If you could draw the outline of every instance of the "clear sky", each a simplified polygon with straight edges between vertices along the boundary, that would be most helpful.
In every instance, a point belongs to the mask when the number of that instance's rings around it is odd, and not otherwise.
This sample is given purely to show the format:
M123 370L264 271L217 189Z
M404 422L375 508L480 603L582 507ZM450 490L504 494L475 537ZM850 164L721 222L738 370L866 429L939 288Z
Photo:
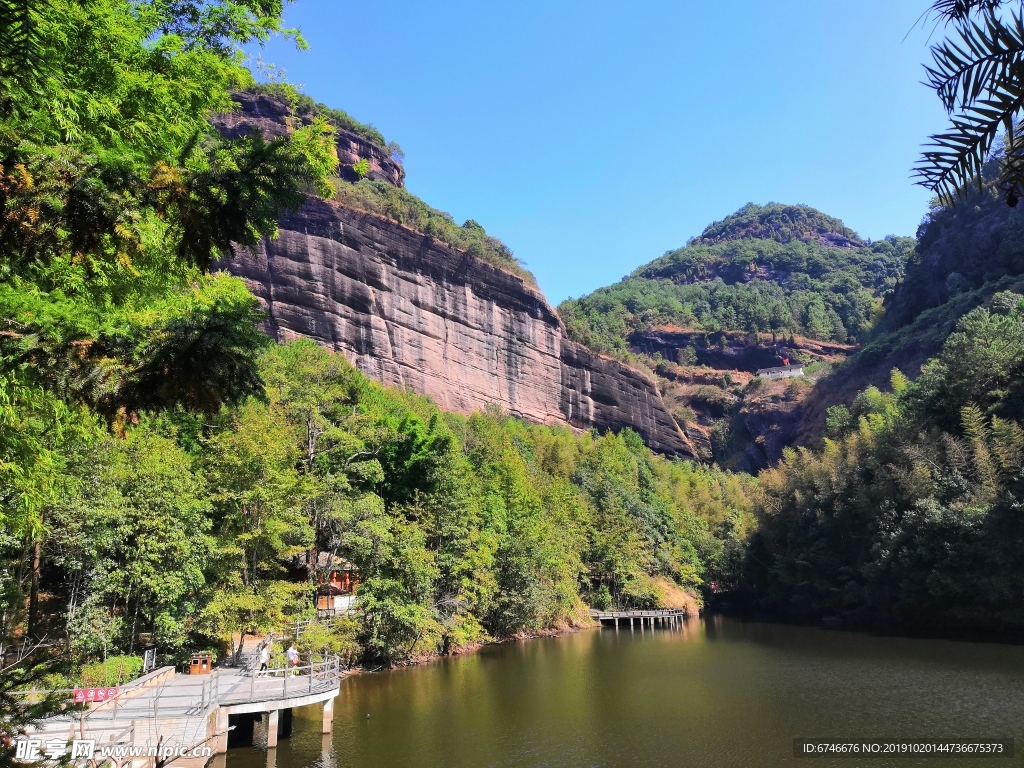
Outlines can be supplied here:
M470 217L507 243L534 273L552 303L614 282L749 202L806 203L838 217L863 236L913 235L931 195L911 181L910 171L927 136L945 126L945 116L934 94L921 83L930 31L914 24L931 0L719 0L635 0L631 2L524 0L510 3L394 0L300 0L287 8L286 21L302 29L311 50L275 40L262 54L311 96L375 126L405 149L408 189L461 222Z

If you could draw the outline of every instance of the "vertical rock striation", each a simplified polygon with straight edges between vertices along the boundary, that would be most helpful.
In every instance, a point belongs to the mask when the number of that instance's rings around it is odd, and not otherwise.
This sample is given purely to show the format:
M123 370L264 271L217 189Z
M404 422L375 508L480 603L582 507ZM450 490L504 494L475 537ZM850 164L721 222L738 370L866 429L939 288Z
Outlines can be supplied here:
M264 243L256 256L239 256L224 266L245 279L268 311L267 330L280 341L304 336L345 354L362 372L383 383L431 396L444 409L467 413L495 403L507 412L533 422L565 422L579 428L635 429L654 450L671 455L694 456L693 448L668 413L655 386L645 375L616 361L604 358L567 339L560 319L541 294L518 277L389 220L322 201L311 201L300 211L281 222L279 238Z

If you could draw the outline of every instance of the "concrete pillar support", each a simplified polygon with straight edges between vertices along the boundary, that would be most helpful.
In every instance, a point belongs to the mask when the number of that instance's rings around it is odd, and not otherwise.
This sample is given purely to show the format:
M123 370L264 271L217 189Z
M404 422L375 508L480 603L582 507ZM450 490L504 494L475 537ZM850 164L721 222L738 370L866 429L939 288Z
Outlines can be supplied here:
M323 705L322 733L326 734L331 733L333 723L334 699L328 699Z
M273 710L268 713L267 738L267 748L276 748L278 741L279 719L279 710Z
M229 716L226 708L220 707L215 711L214 718L214 731L211 742L213 754L223 754L227 752L229 727Z

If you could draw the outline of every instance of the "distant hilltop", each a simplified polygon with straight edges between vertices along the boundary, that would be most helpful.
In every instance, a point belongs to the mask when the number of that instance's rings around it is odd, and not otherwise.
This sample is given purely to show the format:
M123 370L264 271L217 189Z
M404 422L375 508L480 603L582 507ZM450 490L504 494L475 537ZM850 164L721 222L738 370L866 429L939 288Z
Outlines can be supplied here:
M783 243L794 241L813 242L828 246L843 248L863 247L867 244L840 220L805 205L791 205L772 203L762 206L750 202L737 212L708 226L698 238L694 238L691 243L710 244L742 239L765 239Z

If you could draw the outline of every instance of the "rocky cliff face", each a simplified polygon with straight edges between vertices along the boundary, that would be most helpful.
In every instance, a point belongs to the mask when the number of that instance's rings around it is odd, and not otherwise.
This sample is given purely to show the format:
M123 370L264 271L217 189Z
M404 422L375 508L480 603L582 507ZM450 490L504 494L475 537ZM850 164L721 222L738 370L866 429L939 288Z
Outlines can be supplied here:
M266 139L283 135L292 127L299 127L310 122L310 117L293 114L286 104L275 98L258 94L239 92L232 96L238 105L237 111L215 115L213 123L221 133L231 138L237 138L258 128ZM365 158L369 165L367 177L373 180L381 180L398 187L404 186L405 172L403 166L391 157L386 150L350 131L336 127L336 144L339 162L339 171L343 178L353 182L356 178L352 166Z
M757 380L756 370L794 362L832 364L840 363L857 350L851 345L795 337L772 339L749 333L719 331L709 332L668 326L635 333L628 339L633 352L657 357L658 388L667 407L702 459L714 460L727 468L754 473L779 461L785 447L801 441L800 427L808 399L814 397L813 377L775 380ZM828 374L830 364L817 367Z
M245 279L268 310L267 331L280 340L305 336L343 353L359 368L377 381L430 396L445 409L467 413L495 403L513 415L535 422L564 422L580 428L619 429L629 426L641 434L653 450L672 455L694 456L693 447L668 413L654 384L643 374L616 361L601 357L567 339L560 319L541 294L517 277L389 220L315 200L280 224L280 237L262 244L257 257L239 256L225 267Z
M676 328L658 328L634 334L628 339L633 352L652 355L659 354L668 361L683 362L688 355L691 363L723 371L743 371L752 373L759 369L785 365L788 361L821 362L840 362L857 350L856 346L799 337L772 341L766 337L756 338L754 334L728 331L708 332Z

